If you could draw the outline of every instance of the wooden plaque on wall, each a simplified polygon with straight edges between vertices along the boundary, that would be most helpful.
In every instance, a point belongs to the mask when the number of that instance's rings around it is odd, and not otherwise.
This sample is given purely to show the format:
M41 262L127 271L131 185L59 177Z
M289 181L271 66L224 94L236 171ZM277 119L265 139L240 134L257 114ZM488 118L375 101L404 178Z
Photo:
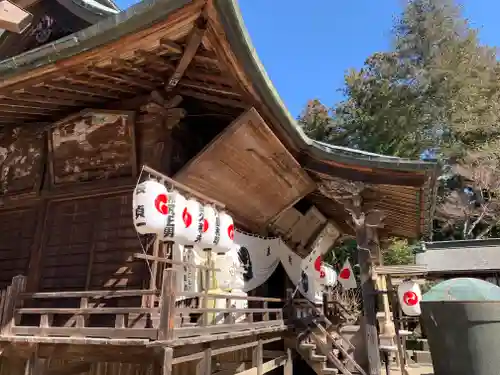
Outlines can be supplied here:
M51 182L55 186L78 182L84 182L121 177L135 177L137 170L135 146L134 121L134 112L95 110L86 110L76 115L54 124L49 135L49 149Z
M5 128L0 130L0 196L6 196L35 193L38 193L41 185L42 173L45 136L43 130L36 129L32 127L16 127L14 128Z

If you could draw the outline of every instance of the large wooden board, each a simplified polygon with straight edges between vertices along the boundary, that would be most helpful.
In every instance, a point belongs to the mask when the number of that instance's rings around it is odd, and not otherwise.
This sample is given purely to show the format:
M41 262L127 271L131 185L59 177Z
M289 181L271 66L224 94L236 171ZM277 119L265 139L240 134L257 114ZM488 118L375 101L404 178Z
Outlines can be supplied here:
M49 142L50 152L50 165L52 184L57 185L118 177L126 177L135 175L137 167L135 153L135 139L133 121L133 112L119 112L96 110L86 110L77 115L64 120L54 126L50 134Z
M225 204L227 208L238 220L252 228L261 228L282 211L310 192L314 190L315 184L273 133L256 110L252 108L238 118L175 176L176 180L204 194Z

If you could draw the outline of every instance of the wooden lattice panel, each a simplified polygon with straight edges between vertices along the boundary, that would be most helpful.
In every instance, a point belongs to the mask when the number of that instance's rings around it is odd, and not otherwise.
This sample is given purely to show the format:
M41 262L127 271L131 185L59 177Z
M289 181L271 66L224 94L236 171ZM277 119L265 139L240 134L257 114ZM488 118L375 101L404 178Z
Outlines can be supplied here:
M20 274L25 275L27 270L30 254L32 248L36 230L37 208L25 208L11 211L0 212L0 289L3 289L11 283L13 277Z
M128 194L97 197L56 202L51 203L49 207L45 241L42 251L41 290L89 290L131 287L140 288L144 269L144 262L133 258L133 253L140 251L140 244L132 222L131 207L132 194Z

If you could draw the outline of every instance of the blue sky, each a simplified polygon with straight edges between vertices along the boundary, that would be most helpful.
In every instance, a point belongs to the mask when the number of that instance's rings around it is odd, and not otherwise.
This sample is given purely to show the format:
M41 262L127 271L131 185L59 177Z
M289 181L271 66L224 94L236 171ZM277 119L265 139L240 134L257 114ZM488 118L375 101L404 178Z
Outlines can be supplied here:
M328 105L333 105L343 97L338 91L342 86L345 71L351 67L359 68L371 53L390 48L390 32L395 16L399 14L405 0L239 0L244 20L258 54L274 84L293 116L298 116L308 99L318 98ZM500 26L496 26L500 12L500 0L461 0L465 15L474 27L479 28L481 41L491 45L500 45ZM118 5L124 8L137 1L126 0L117 0Z

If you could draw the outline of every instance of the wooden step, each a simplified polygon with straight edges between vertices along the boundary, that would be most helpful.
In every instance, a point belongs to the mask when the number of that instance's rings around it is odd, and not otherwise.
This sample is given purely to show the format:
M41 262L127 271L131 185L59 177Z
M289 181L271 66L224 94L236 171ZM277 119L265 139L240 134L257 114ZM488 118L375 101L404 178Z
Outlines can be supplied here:
M328 367L324 367L321 371L323 375L335 375L339 373L339 370L334 368Z
M316 349L316 345L312 343L300 343L299 346L300 349L305 350L311 350Z
M310 360L316 362L326 362L327 358L326 356L322 355L314 354L316 353L312 352L309 357L310 357Z

